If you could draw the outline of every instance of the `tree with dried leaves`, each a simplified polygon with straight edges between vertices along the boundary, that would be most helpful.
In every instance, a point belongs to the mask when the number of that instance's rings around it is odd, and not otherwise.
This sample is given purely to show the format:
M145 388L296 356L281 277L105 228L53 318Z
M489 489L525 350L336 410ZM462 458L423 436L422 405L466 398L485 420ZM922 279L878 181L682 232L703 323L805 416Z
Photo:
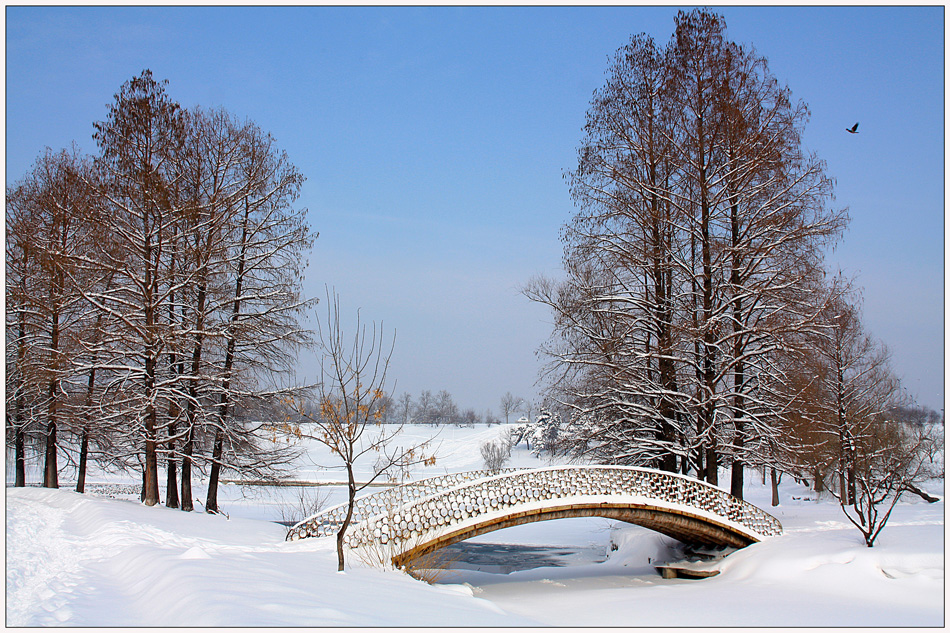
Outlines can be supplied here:
M937 438L920 428L912 428L887 418L881 414L863 421L857 428L852 443L848 474L849 478L847 492L851 504L845 504L843 496L841 507L848 520L862 533L867 547L873 547L875 541L887 523L892 511L904 492L916 489L916 484L927 474L926 463L923 458L929 446L935 443Z
M352 335L347 335L341 318L339 296L327 289L326 319L318 322L319 348L321 352L321 379L312 402L295 401L294 406L300 417L301 436L322 443L338 458L347 475L347 513L336 538L339 572L344 570L344 538L351 521L356 494L383 476L394 478L416 464L434 465L435 459L428 451L432 440L406 447L394 443L402 428L382 425L383 412L379 406L386 396L387 371L394 346L394 337L387 347L383 326L372 323L369 328L362 322L358 310ZM356 482L353 465L363 456L376 456L372 474L366 481Z
M161 379L160 359L174 336L165 317L168 299L176 285L187 282L171 278L168 255L183 201L177 194L180 163L179 158L184 140L184 118L180 106L167 95L164 82L156 81L148 70L124 84L116 95L106 121L96 123L94 136L100 148L98 162L102 175L102 193L107 205L110 232L121 246L118 259L100 256L95 263L112 272L114 281L110 288L100 293L86 295L97 307L116 319L123 332L121 343L125 348L119 379L125 386L142 385L124 391L117 415L125 418L144 448L143 473L143 500L147 506L159 503L158 452L167 421L163 421L161 412L175 396L175 384Z

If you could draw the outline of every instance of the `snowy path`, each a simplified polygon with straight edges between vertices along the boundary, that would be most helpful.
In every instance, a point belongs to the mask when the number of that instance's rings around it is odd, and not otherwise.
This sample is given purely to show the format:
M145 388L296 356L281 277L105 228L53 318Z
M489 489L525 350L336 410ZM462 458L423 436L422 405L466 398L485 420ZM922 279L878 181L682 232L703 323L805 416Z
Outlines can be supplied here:
M65 491L7 488L7 626L335 626L448 626L475 623L485 626L536 623L507 613L487 601L476 598L464 587L432 587L399 573L354 568L341 575L335 572L335 553L328 539L286 544L284 528L272 523L145 507L133 502L92 498Z
M81 560L93 557L78 543L69 543L62 528L68 508L53 506L38 499L25 499L18 513L17 520L7 526L6 538L8 543L6 575L7 597L7 626L39 625L44 626L60 624L69 620L73 612L65 605L76 584L74 580L81 566ZM56 543L56 553L31 547L9 547L19 543ZM40 613L31 618L35 604L41 607Z

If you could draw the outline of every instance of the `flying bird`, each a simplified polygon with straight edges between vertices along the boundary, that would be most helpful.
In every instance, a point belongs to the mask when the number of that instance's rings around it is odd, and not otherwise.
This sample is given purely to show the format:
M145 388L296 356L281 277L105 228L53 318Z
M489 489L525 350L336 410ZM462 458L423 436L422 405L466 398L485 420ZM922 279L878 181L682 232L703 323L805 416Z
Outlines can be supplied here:
M859 123L855 123L853 127L845 130L848 132L854 134L858 133L857 130Z

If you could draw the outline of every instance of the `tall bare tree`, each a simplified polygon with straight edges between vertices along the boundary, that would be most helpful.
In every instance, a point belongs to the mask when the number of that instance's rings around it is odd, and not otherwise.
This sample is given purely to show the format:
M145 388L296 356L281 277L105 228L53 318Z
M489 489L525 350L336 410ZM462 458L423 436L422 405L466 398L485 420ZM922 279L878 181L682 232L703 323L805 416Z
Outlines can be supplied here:
M228 235L228 257L222 270L224 291L218 309L221 347L217 358L220 380L216 381L216 406L211 417L214 434L206 510L215 511L217 507L217 485L220 469L229 463L237 465L238 448L245 445L258 429L258 425L248 426L233 415L236 406L247 408L253 400L280 398L294 392L296 386L275 384L274 376L291 376L298 351L312 343L311 333L301 325L301 318L317 301L303 297L301 287L307 252L315 239L306 220L306 209L293 207L304 179L285 153L277 149L273 138L252 124L242 127L242 158L239 171L243 184Z
M75 417L76 371L86 311L76 284L89 279L77 279L75 264L77 254L86 252L98 246L95 194L89 183L92 161L81 156L77 148L53 153L49 148L40 156L29 175L8 193L8 272L12 274L12 294L16 318L16 333L13 343L18 355L13 371L19 382L15 386L14 404L17 433L18 464L22 465L22 436L27 388L23 381L32 380L43 386L34 394L33 417L41 416L45 439L44 486L57 488L60 444L58 437L65 423L67 430Z
M771 411L785 407L785 402L763 402L766 393L757 387L760 378L774 372L770 358L791 333L814 330L819 307L810 291L822 266L821 253L839 237L848 219L844 211L831 209L832 185L822 161L801 152L801 134L809 112L803 103L793 104L788 88L781 88L768 71L766 60L732 43L725 50L722 156L727 166L724 186L728 210L727 251L728 279L723 280L729 304L722 341L724 386L728 391L731 425L732 495L742 498L746 441L768 434L775 421Z
M817 308L809 303L807 289L821 263L820 250L840 234L846 217L828 208L832 187L821 162L803 153L800 144L807 108L792 103L787 89L779 87L762 57L727 40L723 18L702 9L678 14L674 35L667 47L659 47L646 35L635 36L612 60L606 85L593 96L576 169L570 173L571 192L579 211L564 230L566 279L559 284L537 279L524 290L529 297L550 306L555 314L555 334L544 350L552 362L545 370L550 396L574 408L567 442L587 458L694 471L716 484L721 463L732 461L734 495L742 497L743 463L762 459L784 406L771 386L777 370L772 358L788 332L812 326Z
M177 281L170 278L169 258L180 201L175 197L180 154L184 136L184 123L181 108L166 95L164 82L157 82L148 70L122 85L105 121L95 124L95 137L100 149L99 160L104 179L103 193L108 202L111 233L123 244L121 260L99 260L100 265L115 272L112 288L90 299L122 323L128 345L124 379L141 383L141 391L128 402L134 406L121 412L138 432L143 448L143 497L148 506L159 502L158 471L158 448L163 431L160 411L167 409L167 401L175 396L160 375L160 359L171 337L164 309Z
M235 468L258 474L273 473L285 466L289 455L260 439L271 407L297 388L291 379L297 351L313 339L300 321L313 302L301 296L301 280L313 238L304 209L294 206L304 179L270 137L249 121L240 121L225 111L183 110L166 94L165 86L147 70L122 85L104 121L94 124L99 153L94 165L73 151L44 155L27 178L7 192L7 429L16 454L17 485L24 485L26 453L31 443L42 441L46 462L45 485L57 485L58 457L64 456L78 467L77 490L82 491L89 459L142 469L142 500L150 506L159 502L159 458L167 469L167 505L192 510L191 471L195 464L211 473L206 509L217 511L217 482L222 468ZM178 460L182 461L181 500L176 493Z

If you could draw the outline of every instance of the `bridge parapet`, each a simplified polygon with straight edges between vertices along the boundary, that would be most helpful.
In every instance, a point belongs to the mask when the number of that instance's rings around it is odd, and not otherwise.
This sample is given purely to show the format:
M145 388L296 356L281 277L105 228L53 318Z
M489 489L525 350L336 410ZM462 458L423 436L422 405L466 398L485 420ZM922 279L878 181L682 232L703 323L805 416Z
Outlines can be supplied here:
M594 507L659 509L672 515L690 516L740 535L746 543L782 533L781 523L768 513L709 484L681 475L645 468L610 466L571 466L508 471L497 474L480 471L430 478L364 497L357 503L359 512L345 538L346 544L356 547L377 543L426 540L450 532L464 530L466 526L487 523L528 511L539 512L545 508ZM288 534L288 540L333 534L338 530L338 523L330 518L345 516L345 505L331 509L293 527Z
M432 495L470 481L486 478L494 475L515 472L522 469L502 469L498 471L478 470L440 475L397 485L387 489L360 496L355 499L353 515L351 519L351 526L355 526L367 518L387 513L393 509L411 502L416 499ZM336 534L343 523L347 512L347 502L326 509L294 525L290 530L287 540L296 540L301 538L327 536Z

